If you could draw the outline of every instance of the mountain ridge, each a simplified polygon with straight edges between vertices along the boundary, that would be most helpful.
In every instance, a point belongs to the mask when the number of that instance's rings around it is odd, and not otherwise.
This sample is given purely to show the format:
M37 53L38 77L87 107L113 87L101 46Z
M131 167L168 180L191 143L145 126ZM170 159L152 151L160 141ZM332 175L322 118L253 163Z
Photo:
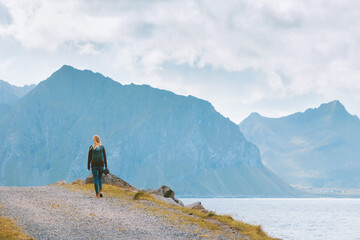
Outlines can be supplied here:
M87 150L94 134L99 134L107 150L110 170L124 179L142 188L157 188L160 183L170 185L179 195L194 196L260 196L282 196L296 194L296 191L284 183L262 165L259 152L256 146L246 140L236 124L225 118L208 102L194 97L177 95L169 91L156 89L146 85L123 85L107 77L89 70L78 70L70 66L63 66L46 80L40 82L36 88L19 101L0 124L0 136L7 141L0 149L0 154L6 155L5 160L0 160L0 170L4 173L0 179L0 184L27 185L28 179L32 179L32 185L41 185L64 178L68 181L85 177ZM242 177L232 171L232 176L228 176L226 169L241 172ZM212 180L212 186L205 183L215 177L216 181Z
M25 85L22 87L16 86L9 83L3 80L0 80L0 119L10 111L11 107L15 105L17 101L29 92L36 86L35 84L29 85Z
M287 182L291 184L298 185L317 187L352 188L359 188L360 186L357 182L358 176L352 168L359 169L360 165L357 160L360 155L359 149L360 121L356 115L351 115L339 101L335 100L328 103L325 103L316 108L310 108L303 112L299 112L279 118L266 118L259 115L252 115L242 121L239 126L245 137L256 144L260 149L264 164Z

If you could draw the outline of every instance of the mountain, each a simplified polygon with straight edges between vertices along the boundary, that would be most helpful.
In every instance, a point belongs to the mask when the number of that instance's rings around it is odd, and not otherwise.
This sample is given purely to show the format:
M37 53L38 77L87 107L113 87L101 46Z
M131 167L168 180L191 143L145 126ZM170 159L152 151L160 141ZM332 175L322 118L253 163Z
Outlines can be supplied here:
M168 185L176 191L178 195L191 196L286 196L297 193L262 165L258 148L246 140L236 124L219 114L209 102L190 96L180 96L168 91L156 89L146 85L123 85L98 73L87 70L81 71L69 66L63 66L20 100L0 122L0 138L4 140L0 150L0 168L1 172L0 185L39 185L50 184L65 178L70 181L87 176L87 155L94 133L99 135L106 149L110 171L138 188L157 188L162 185Z
M265 165L288 183L299 185L317 187L346 188L360 188L360 121L358 117L348 113L344 106L338 101L332 101L314 109L309 109L302 113L296 113L285 117L277 118L269 118L261 116L257 113L253 113L247 118L239 124L241 130L249 141L253 142L259 147L263 161Z
M18 100L32 90L36 85L32 84L33 85L26 85L22 87L15 86L8 83L2 80L0 80L0 119L7 113Z

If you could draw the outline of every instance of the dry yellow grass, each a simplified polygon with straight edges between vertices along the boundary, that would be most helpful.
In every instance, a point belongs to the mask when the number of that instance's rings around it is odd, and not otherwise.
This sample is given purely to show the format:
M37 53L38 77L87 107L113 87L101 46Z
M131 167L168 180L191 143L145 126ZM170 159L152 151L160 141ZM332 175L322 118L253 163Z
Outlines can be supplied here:
M248 224L240 221L234 220L230 215L218 215L213 212L209 212L209 213L198 210L177 206L173 206L155 198L151 195L142 191L136 192L130 191L126 189L115 186L104 184L103 191L105 196L118 198L137 209L141 209L149 212L152 214L162 217L175 227L185 230L189 230L197 233L196 226L211 233L212 234L201 234L200 236L204 238L211 238L217 235L225 235L230 239L235 239L235 238L232 232L236 231L238 233L245 236L250 239L259 240L271 240L276 239L270 237L262 230L261 226ZM81 192L87 194L94 194L94 188L93 184L78 185L76 184L68 184L64 185L60 185L77 192Z
M266 240L275 239L270 237L262 230L261 226L248 224L240 221L234 220L231 216L227 215L218 215L213 212L207 213L199 210L191 209L183 207L169 205L164 202L158 200L153 197L149 194L142 192L138 192L139 196L136 199L142 199L151 201L156 202L158 206L166 206L168 209L163 212L168 220L176 220L173 218L184 218L188 223L192 224L196 224L201 227L214 231L219 235L221 230L222 230L221 225L227 226L235 230L239 233L247 236L255 240ZM169 209L177 210L177 212L173 212L169 213ZM182 216L177 213L179 212L183 213ZM217 220L215 221L207 221L209 220Z
M25 239L29 240L34 238L30 238L27 233L26 233L11 219L2 215L0 211L0 227L1 225L0 234L0 240L21 240ZM0 204L0 209L2 209L3 208Z

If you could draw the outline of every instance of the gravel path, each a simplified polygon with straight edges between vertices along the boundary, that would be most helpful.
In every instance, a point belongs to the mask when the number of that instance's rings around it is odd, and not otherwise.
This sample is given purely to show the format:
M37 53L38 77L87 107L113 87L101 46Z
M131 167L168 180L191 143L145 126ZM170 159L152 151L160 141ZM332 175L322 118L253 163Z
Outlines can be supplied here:
M37 239L198 239L198 234L193 233L183 230L177 229L159 217L153 216L150 213L143 210L134 208L117 198L108 198L106 197L97 199L93 196L75 192L63 187L51 186L45 186L43 187L0 187L0 203L4 208L0 210L3 215L16 219L17 223L21 226L33 237Z

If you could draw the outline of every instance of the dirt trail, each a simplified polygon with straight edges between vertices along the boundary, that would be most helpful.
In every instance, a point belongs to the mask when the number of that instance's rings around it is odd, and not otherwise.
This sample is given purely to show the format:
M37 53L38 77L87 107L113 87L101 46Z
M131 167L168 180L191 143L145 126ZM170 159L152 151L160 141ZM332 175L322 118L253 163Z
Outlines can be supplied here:
M74 192L66 188L58 186L46 186L42 187L0 187L0 203L4 208L0 210L2 214L11 218L15 219L20 226L24 227L31 237L38 239L200 239L200 233L195 233L172 226L161 217L152 215L148 212L142 209L137 209L120 199L107 197L97 199L92 195Z

